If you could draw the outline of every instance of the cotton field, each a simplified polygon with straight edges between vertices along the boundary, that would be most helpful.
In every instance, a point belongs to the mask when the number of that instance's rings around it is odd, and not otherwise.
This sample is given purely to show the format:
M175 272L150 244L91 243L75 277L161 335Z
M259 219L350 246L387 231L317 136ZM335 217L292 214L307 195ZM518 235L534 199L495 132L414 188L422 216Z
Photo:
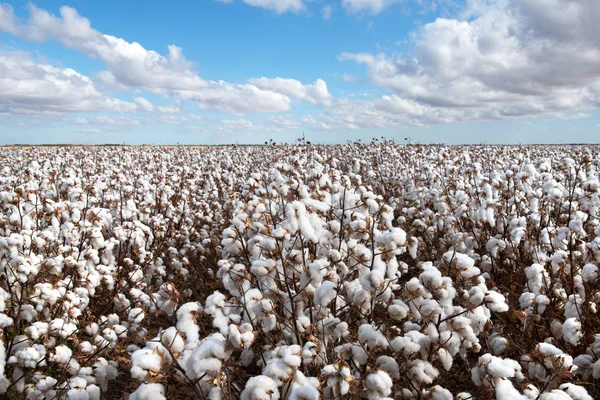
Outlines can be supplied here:
M241 399L245 400L382 399L530 399L551 400L600 398L600 284L597 271L600 264L600 148L596 146L468 147L402 146L386 141L326 146L301 141L295 145L207 147L29 147L0 149L0 395L12 399Z

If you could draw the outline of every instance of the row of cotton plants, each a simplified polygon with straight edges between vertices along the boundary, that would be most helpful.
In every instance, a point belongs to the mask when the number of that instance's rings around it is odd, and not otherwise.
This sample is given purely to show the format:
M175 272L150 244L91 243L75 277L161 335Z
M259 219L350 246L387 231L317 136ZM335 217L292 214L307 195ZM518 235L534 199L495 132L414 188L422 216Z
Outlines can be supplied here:
M174 398L271 400L284 399L589 399L600 397L600 284L598 274L600 259L600 156L599 147L560 146L504 147L400 146L388 141L328 146L310 144L231 147L11 148L0 152L0 394L26 399L82 399L121 398L127 392L130 399L149 400Z

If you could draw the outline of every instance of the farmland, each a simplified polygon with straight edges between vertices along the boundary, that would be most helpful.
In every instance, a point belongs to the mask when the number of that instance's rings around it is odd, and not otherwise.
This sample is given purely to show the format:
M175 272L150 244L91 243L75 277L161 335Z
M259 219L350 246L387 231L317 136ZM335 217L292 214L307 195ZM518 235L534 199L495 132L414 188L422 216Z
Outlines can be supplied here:
M363 398L372 399L590 399L600 397L600 282L597 274L600 263L600 154L598 146L400 146L390 141L324 146L301 141L294 145L195 147L21 147L0 148L0 393L8 398L49 399L128 398L142 400L173 398L270 400Z

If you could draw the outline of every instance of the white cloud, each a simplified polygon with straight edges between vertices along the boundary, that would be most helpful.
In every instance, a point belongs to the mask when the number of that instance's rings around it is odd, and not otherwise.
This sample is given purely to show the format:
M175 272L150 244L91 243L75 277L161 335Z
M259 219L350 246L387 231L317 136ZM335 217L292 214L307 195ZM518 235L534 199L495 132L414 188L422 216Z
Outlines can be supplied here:
M141 123L139 120L128 117L122 116L113 116L104 115L100 116L87 118L75 118L70 121L74 123L80 125L138 125Z
M258 7L273 11L277 14L282 14L288 12L298 13L306 10L306 7L302 0L243 0L244 3L251 6ZM233 0L216 0L220 2L227 4L232 3Z
M11 34L15 34L17 30L16 27L16 18L10 5L1 3L0 6L0 31L4 31Z
M555 115L557 119L564 120L572 120L587 119L592 117L592 114L588 113L584 113L580 112L581 113L558 113Z
M36 63L28 54L11 52L13 53L0 53L0 107L8 110L13 113L43 114L80 111L98 111L135 112L137 108L135 104L116 99L100 93L89 78L70 68L61 68L43 63Z
M278 14L281 14L287 12L293 12L297 13L306 10L306 6L304 4L302 0L243 0L243 2L247 4L252 6L259 7L271 10Z
M594 108L600 106L600 24L600 8L595 0L571 2L564 0L544 1L542 7L539 0L502 0L480 1L473 0L464 14L464 19L438 19L424 26L415 33L413 40L414 54L412 58L366 53L342 53L339 60L350 60L366 65L370 82L394 93L398 99L410 100L428 107L428 112L443 120L484 120L521 117ZM563 13L567 24L556 22ZM450 108L458 108L457 112L449 112Z
M154 110L154 107L150 101L145 98L141 97L134 97L134 99L133 99L142 110L150 112Z
M322 15L323 19L328 20L330 19L333 13L333 6L330 4L326 4L322 9Z
M278 93L297 99L306 101L315 104L322 104L327 105L331 103L333 97L328 91L327 85L325 81L318 79L312 84L304 85L299 81L294 79L274 78L267 78L263 77L250 79L249 82L260 89L272 91Z
M147 50L137 42L128 42L123 39L102 33L91 27L90 21L79 15L75 9L66 6L60 7L60 16L56 16L30 4L30 19L25 23L17 24L11 8L3 5L1 17L0 29L25 39L38 41L55 40L94 59L98 59L109 69L98 74L96 78L99 84L113 90L121 90L141 89L164 95L175 95L182 99L194 102L202 109L214 110L236 114L285 111L290 109L291 98L285 93L274 92L275 88L260 88L252 84L236 84L220 81L210 81L202 79L197 73L193 64L183 56L181 48L174 45L168 46L168 54L164 56L152 50ZM301 0L268 1L264 0L245 0L249 4L272 9L277 12L293 11L305 7ZM304 98L308 101L313 101L323 95L322 90L326 86L323 81L317 81L316 86L310 85L306 86Z
M169 113L171 114L180 112L180 107L176 105L173 105L169 106L158 106L157 109L159 112L164 113Z
M348 13L356 14L366 12L374 15L380 13L384 9L395 3L399 3L404 0L342 0L342 5Z

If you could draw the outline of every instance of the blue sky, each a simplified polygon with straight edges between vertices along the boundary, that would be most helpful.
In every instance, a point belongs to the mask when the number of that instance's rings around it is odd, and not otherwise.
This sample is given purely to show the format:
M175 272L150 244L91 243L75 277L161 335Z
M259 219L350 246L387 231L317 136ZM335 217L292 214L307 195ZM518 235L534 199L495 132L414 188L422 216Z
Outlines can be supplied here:
M462 3L449 0L217 0L175 2L153 1L144 3L125 1L75 1L0 2L0 143L94 143L165 144L260 143L270 139L288 143L303 135L316 142L334 143L382 136L400 141L409 136L414 143L533 143L600 142L600 27L600 8L595 0L471 0Z

